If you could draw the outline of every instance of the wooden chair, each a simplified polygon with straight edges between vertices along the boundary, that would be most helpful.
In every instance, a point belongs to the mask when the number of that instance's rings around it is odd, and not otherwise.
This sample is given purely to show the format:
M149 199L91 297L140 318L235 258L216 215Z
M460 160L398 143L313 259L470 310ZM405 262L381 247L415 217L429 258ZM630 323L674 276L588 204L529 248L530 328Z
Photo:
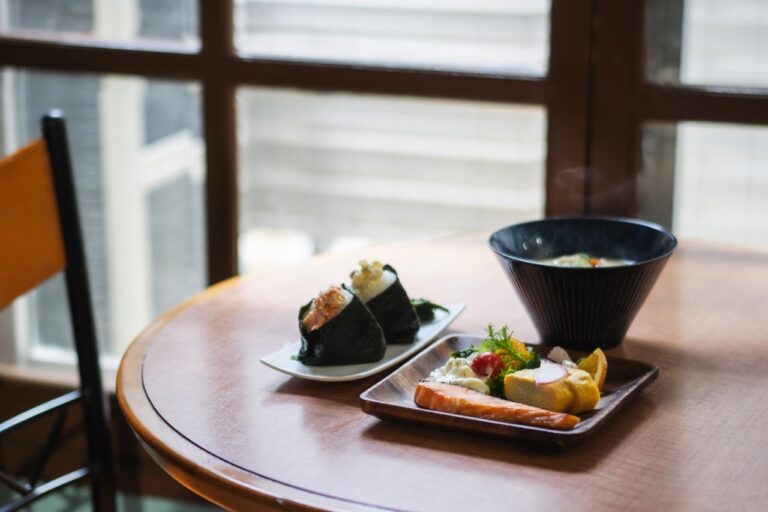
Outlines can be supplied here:
M48 439L42 448L37 469L23 481L0 470L0 481L19 495L10 503L0 506L0 512L14 511L53 491L83 479L89 478L94 510L111 512L115 509L115 491L111 445L99 364L96 334L83 246L64 120L60 112L54 110L42 119L43 139L39 139L0 161L0 308L4 308L20 295L30 290L58 272L64 272L70 313L78 361L80 388L0 423L0 441L4 434L44 415L58 414ZM87 448L87 466L40 484L39 482L54 447L68 410L77 404L81 405Z

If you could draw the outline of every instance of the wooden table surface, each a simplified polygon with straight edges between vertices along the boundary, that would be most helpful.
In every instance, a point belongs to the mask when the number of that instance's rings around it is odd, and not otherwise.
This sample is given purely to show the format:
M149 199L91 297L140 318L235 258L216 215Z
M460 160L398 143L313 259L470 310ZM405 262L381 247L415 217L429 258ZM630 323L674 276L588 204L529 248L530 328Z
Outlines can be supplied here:
M360 258L384 260L396 267L409 294L447 303L464 302L468 307L447 331L480 334L487 323L508 324L523 341L536 342L536 332L488 247L485 234L476 234L428 241L393 244L339 255L318 257L301 266L230 280L204 292L157 320L136 339L124 357L117 380L120 405L143 444L172 476L211 501L233 510L294 509L451 511L484 510L768 510L768 403L768 253L681 242L632 326L623 345L608 354L655 363L661 369L658 379L584 444L562 451L544 449L512 440L412 424L381 421L360 411L358 396L388 373L351 383L320 383L295 379L262 365L259 358L297 340L297 308L329 284L343 281Z

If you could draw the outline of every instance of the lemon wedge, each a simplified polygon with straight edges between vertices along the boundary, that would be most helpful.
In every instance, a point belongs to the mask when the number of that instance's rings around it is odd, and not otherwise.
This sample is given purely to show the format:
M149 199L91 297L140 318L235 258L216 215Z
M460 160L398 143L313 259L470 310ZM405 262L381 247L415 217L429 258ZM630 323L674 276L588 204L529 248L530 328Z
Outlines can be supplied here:
M588 373L593 379L599 390L602 390L606 377L608 364L607 359L603 351L598 347L593 353L579 361L578 368Z

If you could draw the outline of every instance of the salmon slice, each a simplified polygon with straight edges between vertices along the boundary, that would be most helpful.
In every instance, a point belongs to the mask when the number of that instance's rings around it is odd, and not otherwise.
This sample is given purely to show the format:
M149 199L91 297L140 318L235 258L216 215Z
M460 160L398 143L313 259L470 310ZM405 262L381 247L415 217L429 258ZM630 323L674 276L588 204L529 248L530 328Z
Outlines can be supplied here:
M416 404L427 409L506 422L563 430L569 430L575 427L580 421L578 417L570 414L554 412L531 406L494 397L460 386L437 382L420 382L416 388L414 397Z

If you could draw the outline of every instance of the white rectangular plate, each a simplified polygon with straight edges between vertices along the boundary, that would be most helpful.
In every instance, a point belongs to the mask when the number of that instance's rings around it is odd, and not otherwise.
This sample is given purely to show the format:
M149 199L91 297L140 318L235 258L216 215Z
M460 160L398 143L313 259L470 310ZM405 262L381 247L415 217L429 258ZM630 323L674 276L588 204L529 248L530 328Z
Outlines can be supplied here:
M431 322L421 326L414 341L408 344L388 345L383 358L375 363L332 366L306 366L294 358L298 353L301 346L301 341L291 344L276 352L261 358L261 362L279 371L299 378L316 381L335 382L351 381L366 378L393 366L415 354L426 346L440 334L464 309L464 304L454 304L446 306L449 312L436 311L436 318Z

